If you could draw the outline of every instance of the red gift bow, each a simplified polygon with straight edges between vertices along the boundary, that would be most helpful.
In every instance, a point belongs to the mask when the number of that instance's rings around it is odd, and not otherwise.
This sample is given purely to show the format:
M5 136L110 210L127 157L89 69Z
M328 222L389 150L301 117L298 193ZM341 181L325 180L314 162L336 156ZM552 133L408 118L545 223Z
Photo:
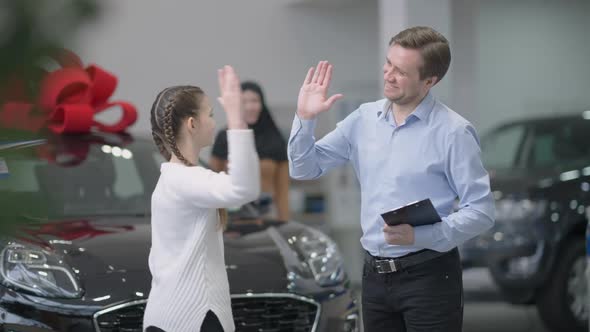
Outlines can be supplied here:
M122 101L109 102L108 100L115 90L117 85L117 77L96 65L91 65L84 69L81 61L77 55L70 51L65 50L55 59L63 68L46 74L41 83L39 98L36 105L24 99L24 83L20 80L15 80L10 89L9 95L14 101L5 103L0 114L0 121L4 126L32 131L37 131L45 127L58 134L87 133L94 127L99 131L115 133L124 131L137 120L137 110L132 104ZM113 125L107 125L94 120L94 115L109 109L115 106L121 106L122 116L119 122Z

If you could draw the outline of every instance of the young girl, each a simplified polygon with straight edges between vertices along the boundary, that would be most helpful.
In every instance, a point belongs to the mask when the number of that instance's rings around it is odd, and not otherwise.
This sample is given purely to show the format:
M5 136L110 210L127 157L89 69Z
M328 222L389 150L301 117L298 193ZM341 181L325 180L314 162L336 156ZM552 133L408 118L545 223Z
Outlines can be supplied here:
M222 232L226 221L223 208L242 204L257 199L260 191L259 163L254 143L253 133L244 122L241 107L239 80L233 68L226 66L218 72L221 95L219 99L226 113L228 126L229 158L228 174L210 171L198 165L199 149L213 144L215 124L209 99L200 88L191 86L173 86L159 93L152 107L151 116L153 138L160 151L169 162L162 164L160 178L152 196L152 245L149 261L152 278L152 286L144 317L145 331L185 332L234 331L227 274L225 268Z

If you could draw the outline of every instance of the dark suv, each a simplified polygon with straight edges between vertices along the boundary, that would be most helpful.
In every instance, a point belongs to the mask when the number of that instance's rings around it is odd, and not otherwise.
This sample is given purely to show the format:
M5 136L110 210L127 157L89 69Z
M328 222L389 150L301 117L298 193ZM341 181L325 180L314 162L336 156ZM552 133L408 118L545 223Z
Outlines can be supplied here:
M590 111L565 116L536 118L513 122L498 127L482 138L482 151L484 163L490 174L493 193L496 201L496 223L493 229L465 244L462 249L468 264L480 258L490 270L492 276L507 300L516 304L535 304L544 322L554 331L588 331L588 305L586 300L587 288L584 275L585 267L585 230L587 222L586 209L590 204Z

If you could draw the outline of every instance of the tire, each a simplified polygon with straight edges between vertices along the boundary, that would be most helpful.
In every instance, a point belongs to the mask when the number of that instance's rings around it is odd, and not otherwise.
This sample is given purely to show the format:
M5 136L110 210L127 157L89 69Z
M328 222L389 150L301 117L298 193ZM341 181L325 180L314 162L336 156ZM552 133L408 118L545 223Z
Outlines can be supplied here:
M545 285L539 291L537 299L537 308L541 318L551 331L588 332L588 296L587 283L585 275L586 259L585 243L583 238L579 239L570 239L563 243L567 244L560 253L555 265Z

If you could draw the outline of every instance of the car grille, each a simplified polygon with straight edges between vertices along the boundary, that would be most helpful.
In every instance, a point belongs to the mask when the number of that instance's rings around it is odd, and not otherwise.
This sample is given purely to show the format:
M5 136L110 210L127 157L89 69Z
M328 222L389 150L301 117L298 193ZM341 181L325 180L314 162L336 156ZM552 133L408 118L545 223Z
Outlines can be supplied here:
M143 317L147 301L143 300L117 306L105 310L95 315L95 328L100 332L142 332Z
M262 297L258 298L252 297L232 298L232 308L237 332L308 332L313 331L314 326L318 312L318 305L310 302L294 298L280 297Z
M311 332L315 330L319 313L319 305L312 301L301 297L286 295L272 295L237 296L232 296L232 309L237 332ZM98 332L141 332L144 311L147 301L143 300L124 304L103 310L95 315L95 326Z

